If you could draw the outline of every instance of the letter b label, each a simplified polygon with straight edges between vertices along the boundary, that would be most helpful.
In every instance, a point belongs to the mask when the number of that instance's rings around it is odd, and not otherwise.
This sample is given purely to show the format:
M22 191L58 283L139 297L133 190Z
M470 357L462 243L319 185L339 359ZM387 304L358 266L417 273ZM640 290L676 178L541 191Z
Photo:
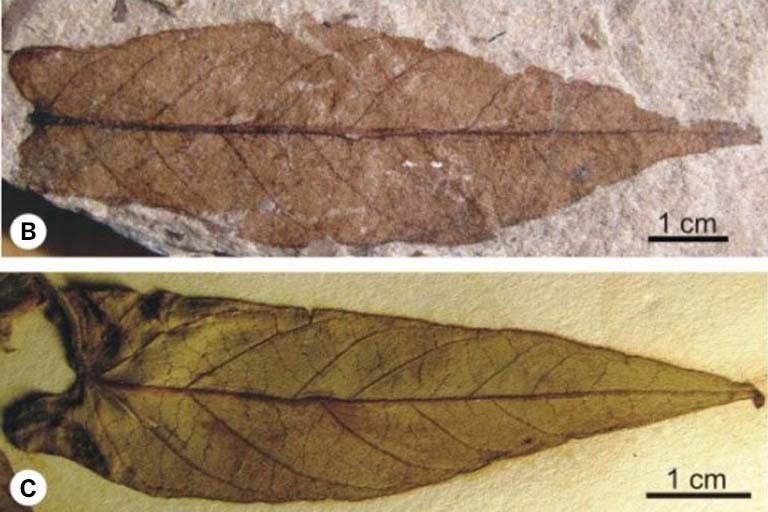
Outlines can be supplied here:
M25 250L31 250L40 247L45 240L47 235L47 229L45 223L39 216L32 214L22 214L13 220L10 229L10 236L13 243L19 248Z
M22 225L22 233L21 237L23 241L32 240L35 238L35 224L30 222L22 222L21 227Z

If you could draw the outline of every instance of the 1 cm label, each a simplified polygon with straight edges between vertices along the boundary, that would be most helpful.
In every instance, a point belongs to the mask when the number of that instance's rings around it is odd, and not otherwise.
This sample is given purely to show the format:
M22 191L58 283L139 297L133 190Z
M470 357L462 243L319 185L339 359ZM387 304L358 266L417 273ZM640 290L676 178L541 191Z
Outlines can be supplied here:
M687 478L679 475L677 468L673 468L668 474L672 480L672 489L677 490L679 485L687 485L690 489L699 490L726 490L726 475L723 473L693 473Z
M670 221L669 214L666 212L659 217L663 225L663 230L664 234L668 234L670 229L677 226L682 233L692 235L713 234L717 233L717 223L715 217L684 217L678 222Z

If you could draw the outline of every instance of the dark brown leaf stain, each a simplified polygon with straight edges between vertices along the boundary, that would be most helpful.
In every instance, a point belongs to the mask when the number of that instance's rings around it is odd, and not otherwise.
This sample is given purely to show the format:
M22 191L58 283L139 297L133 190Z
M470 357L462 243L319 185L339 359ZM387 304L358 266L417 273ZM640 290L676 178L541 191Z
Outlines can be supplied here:
M324 309L313 310L212 298L191 298L162 291L147 296L124 288L57 290L38 280L52 306L61 309L58 319L77 379L65 394L31 394L5 409L3 431L19 449L65 456L116 482L156 496L178 497L191 496L231 501L357 500L401 492L477 470L500 458L520 456L599 433L641 425L738 400L751 400L760 407L764 397L750 384L584 344L540 332L505 329L492 330L438 324L413 319ZM105 331L121 338L108 349L103 348Z
M555 74L534 67L510 76L493 65L451 49L429 50L421 42L339 24L306 26L311 45L266 24L257 23L167 32L133 39L121 45L77 50L57 47L23 49L12 56L9 69L20 91L37 108L31 119L37 130L21 145L21 180L37 192L90 198L112 205L134 203L169 210L201 220L213 233L233 231L245 240L285 248L299 248L319 239L366 247L395 240L450 245L478 242L493 236L500 228L542 216L579 200L599 186L618 182L663 159L704 152L719 147L760 142L759 130L711 120L683 127L673 119L637 108L632 97L613 88L580 81L566 82ZM572 170L586 166L590 172L574 177Z
M9 344L12 331L12 325L14 318L23 313L32 309L45 301L44 288L39 281L40 277L35 274L0 274L0 351L11 352L16 349Z

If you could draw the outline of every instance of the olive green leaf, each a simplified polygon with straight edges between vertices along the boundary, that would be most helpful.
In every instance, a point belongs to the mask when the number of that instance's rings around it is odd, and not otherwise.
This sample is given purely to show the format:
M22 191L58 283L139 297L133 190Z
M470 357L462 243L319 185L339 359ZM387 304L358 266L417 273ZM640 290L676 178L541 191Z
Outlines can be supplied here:
M40 193L97 200L108 205L133 204L182 215L207 232L272 247L299 248L323 239L364 247L396 240L450 245L472 243L492 237L500 228L549 214L591 193L596 188L626 179L661 160L733 145L760 143L759 130L711 120L682 127L676 120L639 108L631 96L611 87L564 79L553 73L534 67L509 75L494 65L451 49L429 49L420 41L338 24L306 24L301 40L269 24L256 23L166 32L130 40L121 45L81 49L56 47L23 49L13 55L8 68L20 92L37 108L30 119L37 129L21 146L20 184Z
M275 306L225 299L188 297L161 291L146 295L127 289L92 290L75 287L53 296L63 314L59 315L77 380L67 393L24 397L5 412L4 432L21 449L63 455L116 482L159 496L194 496L229 501L356 500L395 493L441 481L478 469L497 459L524 455L602 432L643 425L701 409L748 399L761 406L764 397L750 384L533 331L469 328L397 317L333 310Z

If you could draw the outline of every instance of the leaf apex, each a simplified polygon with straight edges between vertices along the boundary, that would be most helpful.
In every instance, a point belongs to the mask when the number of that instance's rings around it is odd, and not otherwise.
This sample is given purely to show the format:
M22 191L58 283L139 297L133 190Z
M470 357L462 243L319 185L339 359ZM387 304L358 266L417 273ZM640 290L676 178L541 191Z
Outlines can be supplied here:
M765 397L763 393L759 391L755 386L753 389L752 399L754 406L758 409L762 408L765 404Z

